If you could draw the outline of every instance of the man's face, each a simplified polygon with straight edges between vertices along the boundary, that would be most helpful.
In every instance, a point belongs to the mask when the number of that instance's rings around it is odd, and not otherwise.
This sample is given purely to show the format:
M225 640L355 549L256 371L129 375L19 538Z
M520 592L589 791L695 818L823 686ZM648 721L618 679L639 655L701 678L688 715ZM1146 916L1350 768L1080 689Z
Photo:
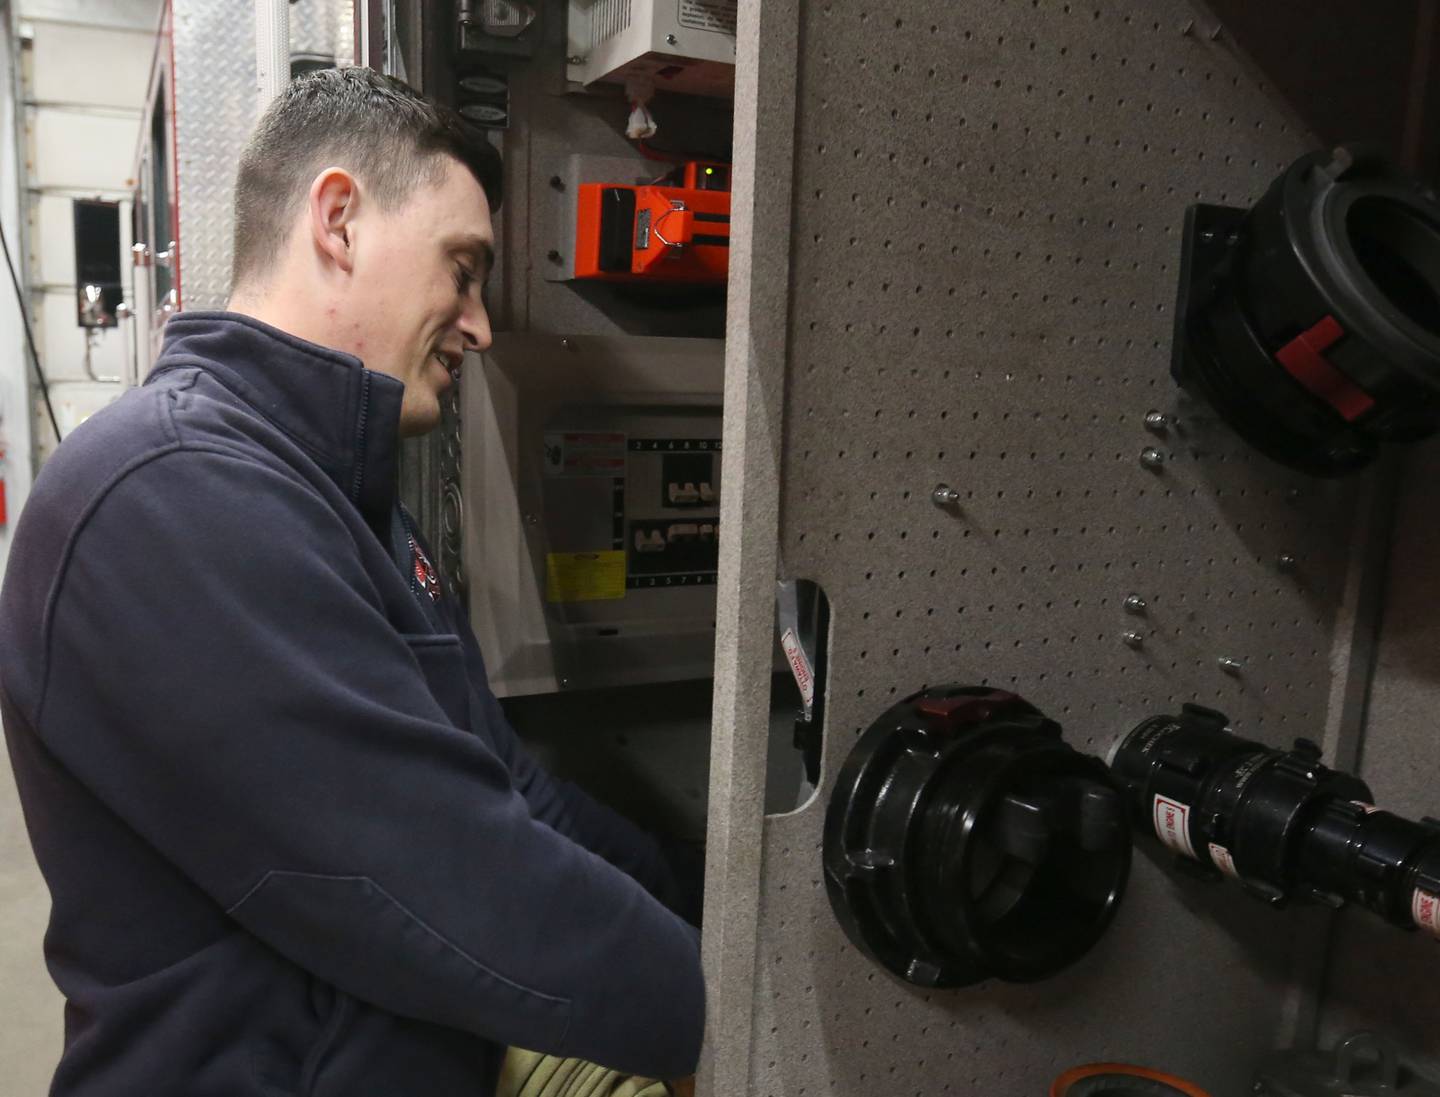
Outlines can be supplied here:
M447 156L445 177L438 186L422 182L402 205L389 211L370 205L358 221L353 276L341 305L347 345L370 369L393 376L405 384L400 427L402 435L421 434L434 428L440 421L440 398L459 371L464 350L484 350L491 344L491 331L481 291L493 260L493 229L484 191L465 166Z

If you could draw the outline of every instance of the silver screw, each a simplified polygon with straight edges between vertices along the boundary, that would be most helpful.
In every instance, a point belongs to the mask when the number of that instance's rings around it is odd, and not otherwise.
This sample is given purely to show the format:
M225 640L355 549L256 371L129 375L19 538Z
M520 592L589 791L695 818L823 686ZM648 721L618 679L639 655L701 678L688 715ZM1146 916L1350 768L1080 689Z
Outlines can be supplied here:
M568 351L575 351L575 346L571 339L567 338L562 338L560 341L561 348Z
M1244 665L1240 660L1228 657L1222 657L1218 659L1218 665L1222 671L1233 676L1237 676L1243 671Z
M1171 420L1169 416L1157 410L1152 410L1146 414L1144 421L1146 427L1152 431L1159 433L1164 431L1169 427Z
M1277 559L1277 567L1283 573L1290 573L1295 571L1298 565L1298 560L1293 554L1283 553Z
M567 64L574 66L580 66L584 64L586 60L585 57L578 55L572 55L567 58Z
M1153 447L1147 447L1141 453L1139 459L1142 466L1150 470L1160 470L1165 462L1164 454Z
M960 500L960 492L944 483L936 486L932 493L932 500L937 506L946 507L955 505Z
M678 40L675 34L671 33L666 35L666 43L670 45L676 45Z
M537 516L533 513L527 513L525 516L526 523L530 525L535 525L539 522Z
M1122 634L1121 639L1126 646L1133 649L1137 649L1142 647L1144 642L1143 634L1136 631L1127 631Z
M1123 605L1124 610L1133 615L1143 615L1147 609L1147 603L1145 599L1138 595L1132 594L1125 599Z

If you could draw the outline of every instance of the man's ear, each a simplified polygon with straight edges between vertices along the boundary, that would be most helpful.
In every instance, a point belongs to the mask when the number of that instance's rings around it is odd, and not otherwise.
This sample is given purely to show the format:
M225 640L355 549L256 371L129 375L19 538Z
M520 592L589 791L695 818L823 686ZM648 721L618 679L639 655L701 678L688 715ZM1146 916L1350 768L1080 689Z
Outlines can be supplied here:
M347 273L353 269L353 230L360 197L358 184L349 171L332 166L320 172L313 181L308 196L307 219L310 233L318 253Z

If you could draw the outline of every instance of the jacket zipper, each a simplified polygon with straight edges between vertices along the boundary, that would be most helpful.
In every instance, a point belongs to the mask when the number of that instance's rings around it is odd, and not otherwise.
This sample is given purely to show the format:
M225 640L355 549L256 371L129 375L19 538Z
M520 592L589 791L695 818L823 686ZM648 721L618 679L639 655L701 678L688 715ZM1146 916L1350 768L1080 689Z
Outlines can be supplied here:
M355 445L355 469L352 490L352 501L359 507L362 487L365 458L366 432L371 378L368 370L362 369L362 384Z

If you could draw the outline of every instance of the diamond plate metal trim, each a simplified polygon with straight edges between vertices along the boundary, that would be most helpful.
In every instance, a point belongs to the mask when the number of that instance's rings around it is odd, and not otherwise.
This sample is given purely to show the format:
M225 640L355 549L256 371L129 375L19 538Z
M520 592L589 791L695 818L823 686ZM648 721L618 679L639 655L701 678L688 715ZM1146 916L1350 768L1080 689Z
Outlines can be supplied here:
M184 0L175 4L173 40L174 56L175 130L180 234L181 305L187 309L223 309L229 295L233 249L233 199L236 164L257 116L254 13L251 5L233 0Z
M353 63L353 0L298 0L290 6L290 52L331 56L342 66Z

